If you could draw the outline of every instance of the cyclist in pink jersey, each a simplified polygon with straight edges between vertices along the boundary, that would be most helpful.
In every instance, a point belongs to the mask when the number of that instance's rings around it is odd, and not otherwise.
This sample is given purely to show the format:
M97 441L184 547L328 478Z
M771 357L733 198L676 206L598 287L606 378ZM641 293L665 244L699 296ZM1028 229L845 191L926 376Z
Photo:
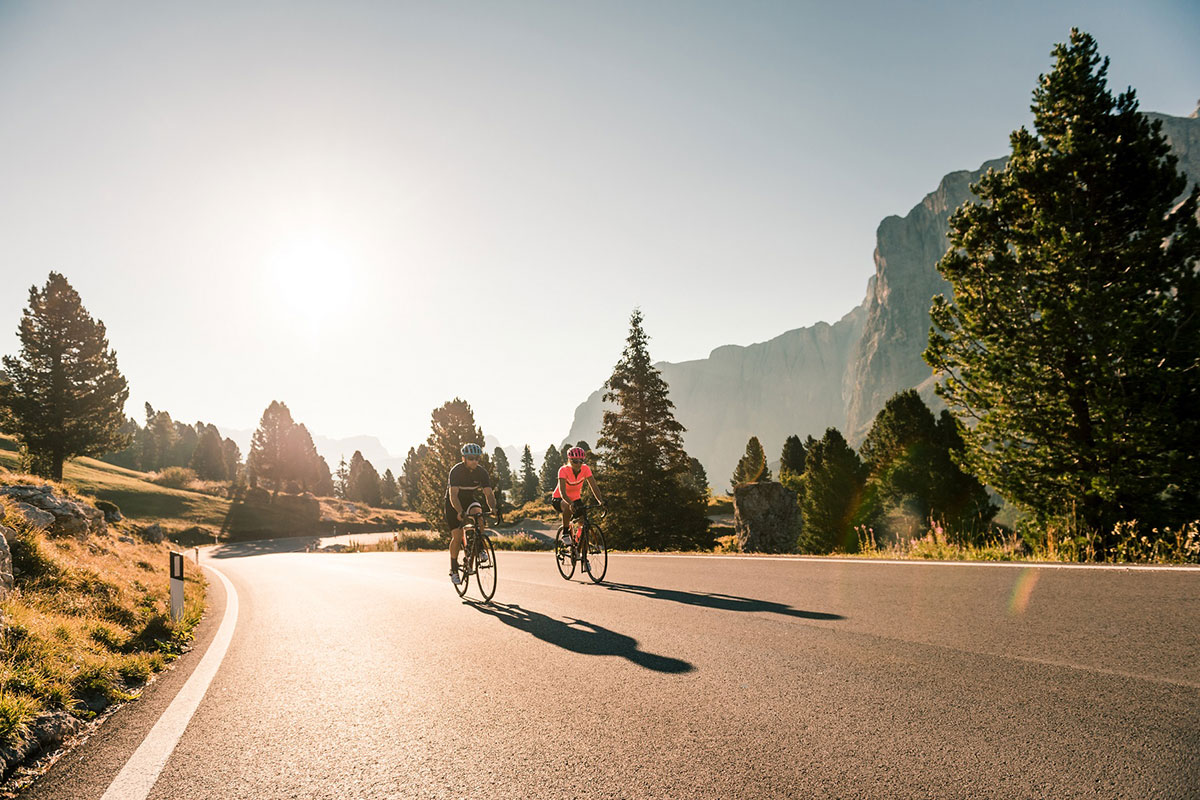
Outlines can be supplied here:
M587 454L581 447L574 447L567 451L568 463L559 469L556 486L551 499L552 505L562 513L563 529L567 530L575 509L583 505L582 494L583 486L586 482L593 496L602 506L604 502L589 466L584 463Z

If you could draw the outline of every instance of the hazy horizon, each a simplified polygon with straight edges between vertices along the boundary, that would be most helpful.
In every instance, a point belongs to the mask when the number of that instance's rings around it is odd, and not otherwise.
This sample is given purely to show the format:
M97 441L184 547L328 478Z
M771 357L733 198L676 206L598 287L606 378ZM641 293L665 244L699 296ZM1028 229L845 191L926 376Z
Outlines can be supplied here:
M483 432L507 446L530 445L536 457L567 435L576 406L603 383L621 354L632 308L642 308L655 362L703 359L717 346L765 341L792 329L839 318L860 302L873 272L874 229L886 215L905 215L947 174L1006 154L1009 132L1029 122L1030 93L1072 25L1092 33L1110 63L1110 88L1135 87L1143 110L1186 117L1200 98L1200 10L1193 3L1019 3L1011 6L763 3L521 3L507 4L266 3L188 7L138 3L57 5L0 1L0 251L0 353L18 352L17 326L31 287L62 271L102 322L132 391L126 413L140 420L144 401L182 421L253 430L269 402L280 399L316 436L375 436L396 458L427 438L430 411L457 395L470 402Z

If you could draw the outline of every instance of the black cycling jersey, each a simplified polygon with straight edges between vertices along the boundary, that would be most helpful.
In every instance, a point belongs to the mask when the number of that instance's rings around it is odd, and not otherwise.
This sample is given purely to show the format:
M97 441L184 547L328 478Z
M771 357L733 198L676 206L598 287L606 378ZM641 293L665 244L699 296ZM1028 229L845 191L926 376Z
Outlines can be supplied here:
M464 462L460 462L450 470L447 487L459 487L458 495L461 507L464 511L473 502L477 502L486 507L486 503L482 489L491 487L490 476L486 468L481 465L471 468ZM450 494L448 488L446 498L448 505Z

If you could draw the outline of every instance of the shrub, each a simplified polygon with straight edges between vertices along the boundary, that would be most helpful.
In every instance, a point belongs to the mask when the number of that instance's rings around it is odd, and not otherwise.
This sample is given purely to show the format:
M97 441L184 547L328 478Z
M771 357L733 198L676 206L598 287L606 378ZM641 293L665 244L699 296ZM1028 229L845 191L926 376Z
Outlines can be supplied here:
M186 467L172 466L150 475L147 479L153 483L171 488L181 489L186 488L197 479L196 472Z
M36 698L23 694L11 694L5 691L0 691L0 746L13 749L29 737L31 724L43 708Z

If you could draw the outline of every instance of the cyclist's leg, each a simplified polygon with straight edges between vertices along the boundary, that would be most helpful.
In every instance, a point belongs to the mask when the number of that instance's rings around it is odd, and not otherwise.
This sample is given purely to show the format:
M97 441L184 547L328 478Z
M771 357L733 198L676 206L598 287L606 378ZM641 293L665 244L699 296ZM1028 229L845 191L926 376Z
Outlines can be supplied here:
M450 570L452 574L457 573L459 568L458 560L459 554L463 546L463 525L448 498L445 504L445 518L447 525L450 529L450 543L449 547L451 564Z
M552 503L562 516L562 521L564 536L571 531L569 527L572 516L571 505L561 498L552 498Z

